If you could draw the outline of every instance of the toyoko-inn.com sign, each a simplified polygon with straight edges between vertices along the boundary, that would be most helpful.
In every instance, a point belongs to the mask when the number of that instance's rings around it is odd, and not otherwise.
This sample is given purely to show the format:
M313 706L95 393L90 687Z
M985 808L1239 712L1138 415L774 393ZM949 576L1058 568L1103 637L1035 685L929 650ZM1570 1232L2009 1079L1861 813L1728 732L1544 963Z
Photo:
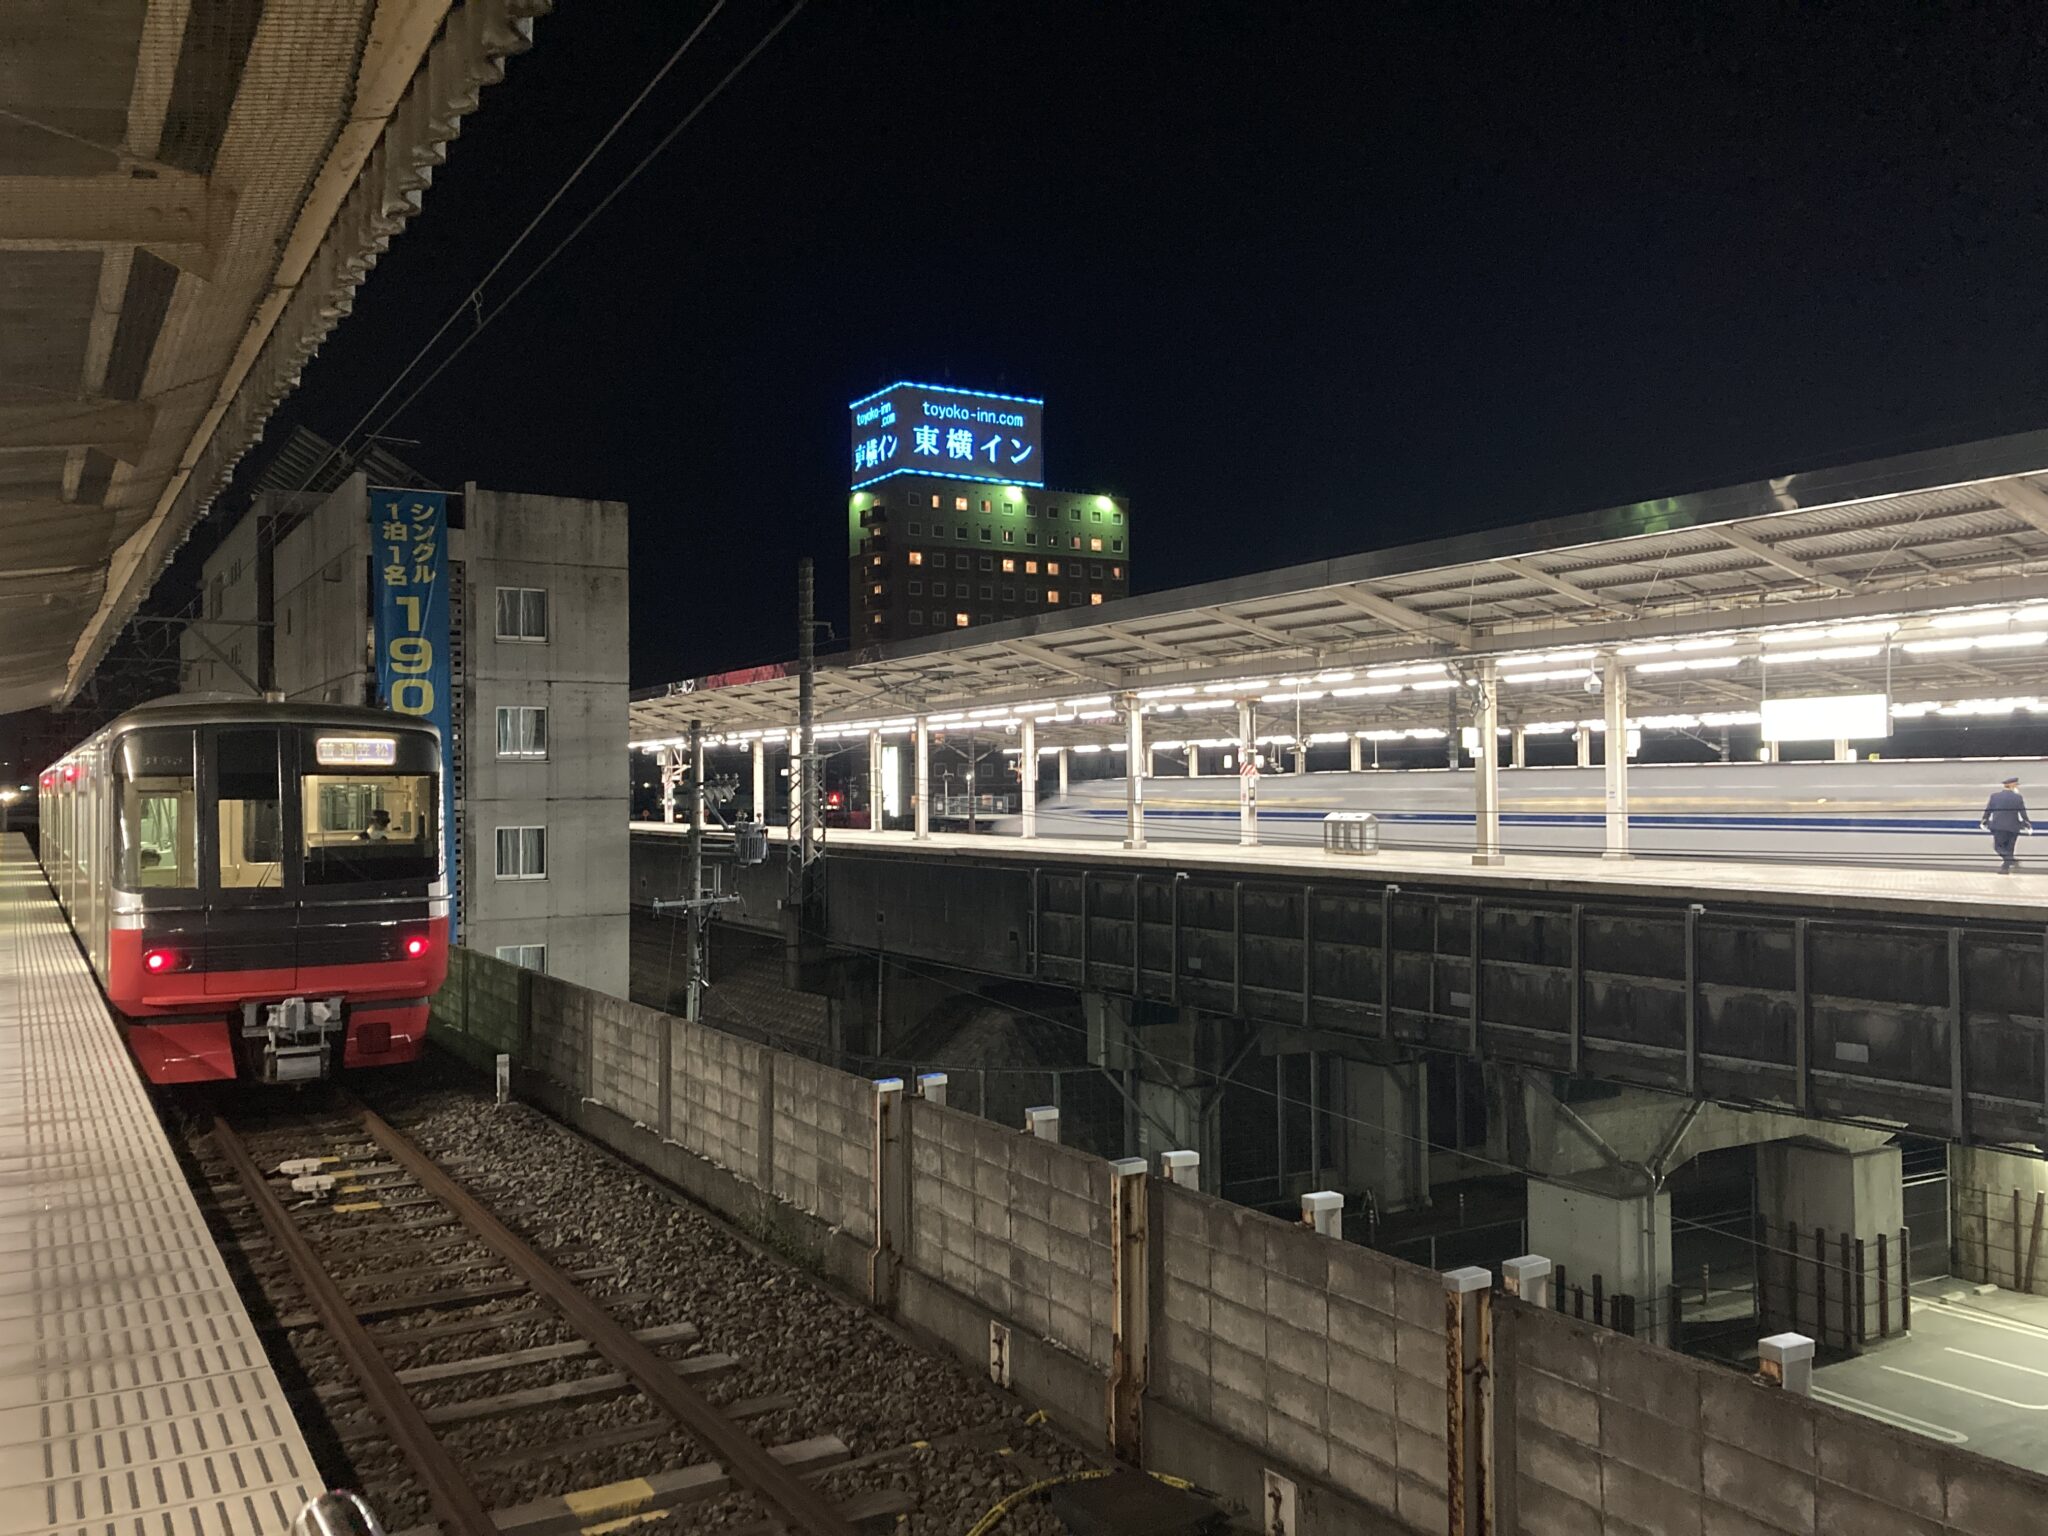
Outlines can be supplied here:
M1042 399L900 382L854 402L851 407L851 487L856 489L895 474L922 474L1030 486L1043 485Z

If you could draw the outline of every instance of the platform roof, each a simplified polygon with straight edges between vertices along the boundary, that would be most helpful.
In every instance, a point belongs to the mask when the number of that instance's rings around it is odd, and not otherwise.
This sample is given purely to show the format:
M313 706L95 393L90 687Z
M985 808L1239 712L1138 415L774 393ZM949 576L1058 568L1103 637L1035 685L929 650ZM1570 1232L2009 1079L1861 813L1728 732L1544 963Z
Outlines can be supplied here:
M822 725L859 728L916 715L1012 720L1027 706L1049 722L1047 741L1106 737L1109 699L1127 690L1148 696L1155 737L1222 738L1235 730L1226 702L1242 695L1262 700L1262 734L1442 728L1446 689L1482 660L1500 668L1503 722L1553 727L1601 712L1585 681L1600 652L1621 652L1631 670L1631 717L1741 722L1765 695L1885 691L1904 712L2008 713L2048 693L2048 432L2035 432L1361 554L829 658L816 669L817 716ZM794 669L771 667L649 691L632 701L632 739L641 744L680 737L692 719L726 739L788 728L798 715ZM1332 512L1332 520L1370 525L1368 504Z
M180 0L11 0L0 8L0 712L59 701L80 685L194 526L391 240L417 209L450 140L551 0L271 0L261 5L199 6Z

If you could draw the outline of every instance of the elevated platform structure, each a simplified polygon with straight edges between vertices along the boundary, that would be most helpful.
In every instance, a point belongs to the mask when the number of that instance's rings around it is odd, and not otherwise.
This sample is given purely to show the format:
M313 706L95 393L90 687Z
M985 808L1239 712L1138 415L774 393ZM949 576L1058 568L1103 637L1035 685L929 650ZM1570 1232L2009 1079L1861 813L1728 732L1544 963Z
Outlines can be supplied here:
M320 1484L318 1470L115 1026L22 837L12 834L0 844L0 1274L0 1531L132 1536L171 1530L213 1536L282 1532Z
M197 6L166 0L100 6L69 0L12 0L0 22L6 116L0 119L0 713L67 699L90 674L333 326L349 311L355 289L415 211L459 127L552 0L272 0L260 6Z

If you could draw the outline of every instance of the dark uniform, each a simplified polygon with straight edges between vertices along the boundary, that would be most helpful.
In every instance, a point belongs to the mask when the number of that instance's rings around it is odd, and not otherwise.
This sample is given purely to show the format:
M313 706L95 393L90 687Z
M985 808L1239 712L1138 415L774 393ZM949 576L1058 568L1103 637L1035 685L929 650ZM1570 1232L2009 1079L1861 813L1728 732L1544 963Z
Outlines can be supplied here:
M2016 844L2021 831L2032 827L2024 800L2010 782L1990 796L1980 824L1991 832L1994 849L2001 862L2000 873L2010 873L2016 866Z

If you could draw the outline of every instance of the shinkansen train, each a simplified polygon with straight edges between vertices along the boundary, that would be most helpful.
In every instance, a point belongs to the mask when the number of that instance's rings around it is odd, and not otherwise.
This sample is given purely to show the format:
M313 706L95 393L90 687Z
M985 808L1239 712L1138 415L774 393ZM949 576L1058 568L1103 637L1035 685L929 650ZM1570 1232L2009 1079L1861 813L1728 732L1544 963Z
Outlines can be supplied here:
M2008 774L2018 774L2037 821L2048 827L2048 763L2040 759L1905 759L1850 762L1630 764L1630 848L1638 854L1904 866L1993 868L1990 842L1978 824L1989 795ZM1256 782L1261 843L1320 843L1323 817L1336 810L1373 812L1384 847L1469 851L1474 834L1471 770L1264 773ZM1541 767L1501 770L1502 841L1506 852L1598 853L1604 844L1605 804L1602 768ZM1162 841L1238 841L1238 786L1235 774L1193 779L1163 771L1146 781L1147 833ZM1126 782L1120 778L1073 781L1068 797L1040 802L1037 827L1043 836L1122 837ZM1015 832L1017 817L1006 817L994 829ZM2039 855L2048 872L2048 835ZM2032 840L2021 840L2023 868Z
M410 1063L422 1053L430 999L447 970L448 894L441 828L440 741L433 726L377 710L178 695L123 714L40 775L41 866L147 1078L162 1085L239 1078L275 1083L309 1081L349 1068Z

